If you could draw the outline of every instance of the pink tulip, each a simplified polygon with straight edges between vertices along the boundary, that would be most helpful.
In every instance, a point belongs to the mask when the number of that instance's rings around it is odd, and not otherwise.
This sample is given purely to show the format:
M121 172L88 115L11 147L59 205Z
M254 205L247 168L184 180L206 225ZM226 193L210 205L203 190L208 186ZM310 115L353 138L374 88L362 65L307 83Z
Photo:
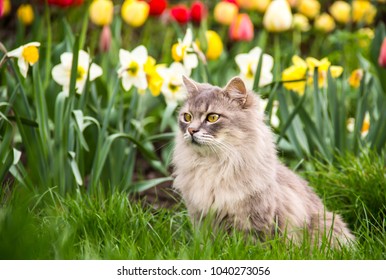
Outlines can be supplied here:
M252 23L248 15L249 14L247 14L242 13L237 15L237 16L233 21L230 27L229 31L229 35L232 40L237 41L250 41L253 39L254 35L254 28Z
M110 48L112 40L112 36L110 26L106 25L104 25L100 37L99 44L99 48L101 52L108 52Z
M380 52L378 60L379 65L384 68L386 68L386 39L385 37L381 46Z

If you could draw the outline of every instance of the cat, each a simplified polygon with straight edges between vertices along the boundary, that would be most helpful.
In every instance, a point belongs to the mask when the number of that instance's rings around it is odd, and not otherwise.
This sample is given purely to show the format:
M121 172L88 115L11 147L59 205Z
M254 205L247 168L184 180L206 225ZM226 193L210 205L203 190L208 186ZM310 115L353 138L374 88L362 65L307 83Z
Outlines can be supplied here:
M321 200L304 179L298 176L279 161L273 139L273 134L269 126L264 123L264 114L259 108L260 99L254 92L246 90L243 80L238 77L232 78L224 88L197 82L183 76L183 83L188 93L187 99L179 111L179 130L176 136L172 162L174 169L174 181L173 186L182 196L194 224L212 213L217 224L247 232L254 232L260 239L264 240L278 233L297 243L303 242L303 233L308 232L312 242L320 244L326 235L334 247L349 244L356 239L340 216L326 210Z

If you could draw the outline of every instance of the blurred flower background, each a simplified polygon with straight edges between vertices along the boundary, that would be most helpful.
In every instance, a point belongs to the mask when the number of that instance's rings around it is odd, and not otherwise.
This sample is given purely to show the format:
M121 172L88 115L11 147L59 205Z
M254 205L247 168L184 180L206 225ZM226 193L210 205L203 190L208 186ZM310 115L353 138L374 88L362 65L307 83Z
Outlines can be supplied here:
M385 0L364 1L298 0L239 0L205 1L129 0L120 1L102 0L54 0L18 1L0 0L0 82L1 181L31 187L58 186L61 193L72 192L78 187L91 191L100 186L131 191L140 191L171 180L170 159L174 134L177 129L176 112L179 105L187 97L181 78L183 74L197 81L223 86L232 77L239 75L245 82L247 87L261 97L267 117L267 123L272 125L281 154L291 162L316 157L326 162L333 163L337 155L348 152L357 155L364 149L376 150L381 155L386 142L386 33L384 22L386 11Z

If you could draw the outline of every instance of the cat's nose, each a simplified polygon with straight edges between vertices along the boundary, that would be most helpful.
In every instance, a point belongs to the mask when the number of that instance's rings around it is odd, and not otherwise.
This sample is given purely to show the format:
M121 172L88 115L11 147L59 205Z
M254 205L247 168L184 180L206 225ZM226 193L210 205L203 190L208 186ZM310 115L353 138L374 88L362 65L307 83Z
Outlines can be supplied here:
M188 127L188 131L190 134L191 135L192 135L200 130L198 130L198 129L190 127Z

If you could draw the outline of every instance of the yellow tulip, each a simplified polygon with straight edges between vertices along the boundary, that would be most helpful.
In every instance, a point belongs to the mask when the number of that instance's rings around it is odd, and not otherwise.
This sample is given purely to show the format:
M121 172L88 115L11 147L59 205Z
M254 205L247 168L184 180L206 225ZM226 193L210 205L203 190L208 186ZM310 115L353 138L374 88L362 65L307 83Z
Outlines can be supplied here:
M150 8L148 3L143 1L131 0L126 0L123 4L121 10L121 14L124 21L128 24L134 27L138 27L143 25L147 19L148 17Z
M320 12L320 7L321 7L320 3L316 0L300 0L300 2L298 6L298 11L302 14L306 16L310 19L314 19Z
M361 68L353 70L348 80L350 86L354 88L358 88L360 85L361 81L363 77L363 69L359 69Z
M256 10L262 13L264 13L266 10L271 0L237 0L237 4L240 6L238 7L249 10Z
M263 24L266 30L273 32L281 32L286 31L290 29L292 25L292 14L290 6L286 0L273 0L269 5L264 15L263 20Z
M367 24L372 24L374 20L375 16L377 12L376 8L370 2L362 0L354 0L352 3L352 11L353 21L356 22L363 22Z
M330 12L333 17L337 22L345 24L349 22L351 19L351 5L344 1L337 1L333 3L329 9Z
M101 26L110 25L112 21L114 11L113 2L110 0L97 0L92 2L89 8L90 18L93 23L99 26Z
M292 24L294 29L299 30L303 32L305 32L309 30L310 28L310 26L308 18L302 14L298 13L296 14L294 14L293 19L293 24Z
M223 51L223 44L220 36L216 32L212 30L208 30L205 35L206 35L207 44L206 57L209 60L215 60L219 58Z
M215 6L214 11L214 19L219 23L225 25L230 25L238 14L238 9L237 5L234 4L229 2L220 2Z
M323 32L328 33L335 29L335 25L336 27L334 20L329 14L325 13L323 13L316 18L314 24L316 29Z
M21 22L25 25L31 25L34 19L34 12L32 6L29 4L21 4L17 10L17 16Z

